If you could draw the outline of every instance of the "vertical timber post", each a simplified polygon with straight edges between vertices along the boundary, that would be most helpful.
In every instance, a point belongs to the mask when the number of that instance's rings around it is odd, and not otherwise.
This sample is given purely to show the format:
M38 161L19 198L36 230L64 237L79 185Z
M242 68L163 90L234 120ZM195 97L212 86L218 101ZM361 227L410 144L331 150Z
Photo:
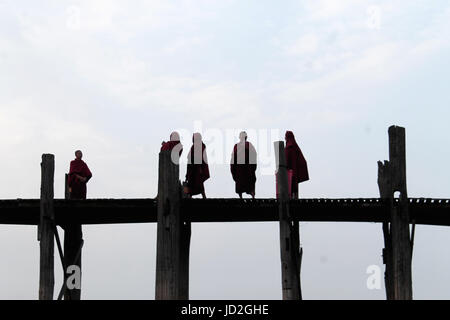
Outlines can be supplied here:
M282 294L283 300L301 300L300 271L300 256L299 235L295 233L299 232L298 225L294 222L290 213L288 187L288 178L286 165L285 150L283 141L274 142L278 182L280 234L281 268L282 266Z
M40 265L39 288L39 300L53 300L54 288L54 211L54 206L53 202L54 196L54 170L55 166L54 161L54 155L48 154L42 154L41 171L41 180L40 203L40 220L38 228L38 241L40 241Z
M182 215L180 209L181 195L181 184L179 178L179 155L176 159L172 159L172 151L160 151L159 158L158 197L157 238L156 282L155 289L155 300L189 300L189 256L190 234L190 222L186 221Z
M381 197L387 203L389 212L388 217L390 223L386 220L383 224L383 230L385 241L385 247L383 251L383 260L386 265L385 280L387 299L392 300L410 300L413 298L412 293L412 247L409 226L410 222L408 204L408 200L406 178L406 158L405 135L405 129L397 126L391 126L389 129L389 161L378 162L378 183ZM394 197L395 192L400 192L398 203Z
M64 281L67 281L67 277L68 271L72 270L72 268L69 269L70 266L75 266L79 271L80 279L80 286L81 284L81 253L83 241L82 236L82 225L74 221L68 221L64 226L64 269ZM81 288L77 289L78 288L69 289L66 285L64 292L64 300L81 300ZM65 176L65 199L69 201L70 197L68 182L68 173Z

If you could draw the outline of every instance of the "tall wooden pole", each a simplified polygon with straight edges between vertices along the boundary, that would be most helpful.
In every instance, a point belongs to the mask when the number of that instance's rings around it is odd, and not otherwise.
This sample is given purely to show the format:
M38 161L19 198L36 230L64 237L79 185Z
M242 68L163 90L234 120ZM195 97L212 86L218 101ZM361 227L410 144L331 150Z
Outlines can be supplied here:
M186 222L180 211L181 189L181 185L179 179L179 169L178 158L172 161L171 151L162 151L159 155L158 203L157 232L157 246L156 277L155 296L156 300L189 300L189 254L190 232L190 222Z
M80 277L81 275L81 253L83 240L82 237L82 225L75 221L71 221L63 226L65 234L64 239L64 262L65 274L64 278L66 282L68 268L72 265L74 265L78 267L80 271ZM66 286L64 293L64 300L81 300L81 288L79 289L76 288L70 289ZM68 182L68 176L66 173L65 178L65 199L69 201L70 197Z
M54 206L53 202L54 196L54 155L48 154L42 154L41 171L41 183L40 206L40 222L38 228L38 239L40 242L40 266L39 289L39 300L53 300L54 288L54 218Z
M405 135L405 129L397 126L391 126L389 129L389 161L382 162L378 161L378 183L381 196L388 204L390 223L386 220L383 224L383 230L385 241L385 247L383 251L384 264L386 264L385 279L387 299L392 300L410 300L413 298L412 293L412 247L409 228L410 221L409 214L406 175L406 158ZM397 203L394 194L400 192L399 198Z
M280 234L281 268L282 266L282 294L283 300L301 300L300 271L300 250L298 221L296 225L290 214L289 206L288 179L286 164L284 142L280 141L274 143L276 159L276 164L278 180L279 208Z

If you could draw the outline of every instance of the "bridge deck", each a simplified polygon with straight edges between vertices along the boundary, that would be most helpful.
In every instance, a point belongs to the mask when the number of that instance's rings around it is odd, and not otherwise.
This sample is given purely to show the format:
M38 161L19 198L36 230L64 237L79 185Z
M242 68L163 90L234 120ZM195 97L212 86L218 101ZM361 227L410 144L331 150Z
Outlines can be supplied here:
M157 221L157 203L155 199L103 199L71 200L55 199L54 203L56 222L60 224L69 221L85 224L153 223ZM377 198L362 198L360 199L300 199L291 201L291 212L295 219L302 221L333 222L383 222L389 219L387 203ZM196 222L249 222L278 221L278 204L276 199L258 199L254 200L246 199L210 199L182 199L182 212L189 221ZM418 224L450 226L450 199L409 198L410 218ZM21 225L37 225L39 221L40 199L18 199L16 200L0 200L0 224Z

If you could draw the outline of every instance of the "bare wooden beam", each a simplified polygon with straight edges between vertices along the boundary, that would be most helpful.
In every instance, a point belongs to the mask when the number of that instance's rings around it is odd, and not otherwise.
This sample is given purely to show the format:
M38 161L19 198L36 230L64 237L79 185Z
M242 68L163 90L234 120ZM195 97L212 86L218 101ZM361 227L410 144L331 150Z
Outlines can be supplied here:
M288 179L285 155L284 142L280 141L274 143L275 150L277 174L278 178L279 210L280 234L281 268L282 266L282 294L283 300L301 300L300 273L300 254L298 228L298 224L295 224L290 212L288 188Z
M157 223L157 203L155 199L101 199L73 200L55 199L54 204L56 223L60 225L67 221L75 221L85 225L137 223ZM390 212L385 199L375 198L329 199L304 198L290 201L290 212L294 220L313 222L355 222L382 223L390 220ZM278 203L276 199L259 198L255 200L209 198L207 199L182 199L181 210L186 219L192 222L279 222ZM409 198L409 213L412 224L423 225L450 226L450 199ZM15 225L39 225L40 199L16 199L14 200L0 200L0 224Z
M159 155L158 204L157 218L157 251L155 296L156 300L187 300L189 297L189 287L188 282L189 264L190 223L185 223L185 220L180 211L181 193L181 185L179 179L179 168L178 161L172 161L171 155L171 151L162 151Z
M82 236L82 228L81 224L76 223L72 225L66 225L64 228L65 233L64 240L64 264L66 269L65 272L65 280L68 274L69 276L68 271L73 270L70 266L76 266L80 272L79 274L81 277L81 254L83 241ZM64 293L64 300L81 300L81 288L73 288L71 289L66 286Z
M64 265L66 269L64 277L65 281L68 274L68 268L71 266L75 266L79 269L81 277L81 254L83 241L82 234L82 226L79 222L75 221L67 221L63 226L65 234L64 239ZM66 286L64 292L64 300L81 300L81 288L73 288L71 289ZM65 176L65 199L69 201L70 197L68 182L68 173Z
M388 201L389 219L383 223L383 232L385 240L385 247L383 251L384 262L386 265L385 280L387 299L398 300L408 300L412 299L412 245L409 227L410 222L409 211L409 202L407 194L406 173L406 160L405 129L401 127L391 126L389 129L389 161L382 162L378 162L378 183L380 191L380 196ZM398 200L395 200L395 193L399 193Z
M69 177L69 176L66 172L65 177L65 191L64 195L65 194L64 198L67 199L69 199L70 198L69 185L68 181Z
M38 239L40 242L40 267L39 290L39 300L53 300L54 286L54 207L53 203L54 195L54 155L48 154L42 155L41 170L41 186L40 209L40 222L38 228Z

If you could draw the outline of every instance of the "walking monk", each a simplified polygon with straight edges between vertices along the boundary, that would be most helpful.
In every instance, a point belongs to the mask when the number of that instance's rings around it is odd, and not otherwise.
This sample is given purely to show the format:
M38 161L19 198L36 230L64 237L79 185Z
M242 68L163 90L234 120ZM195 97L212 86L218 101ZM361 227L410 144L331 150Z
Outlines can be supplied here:
M193 138L193 144L188 155L188 160L186 177L187 185L187 193L191 196L201 194L203 198L206 198L204 187L204 182L210 178L209 168L207 163L206 146L202 141L202 137L200 133L194 133Z
M254 200L255 196L255 190L256 176L255 172L257 168L257 157L255 148L251 143L247 141L247 135L245 131L240 133L240 142L235 145L232 152L230 168L233 179L235 182L235 190L239 195L242 200L242 193L244 192L251 195Z
M286 159L287 170L292 170L291 191L290 197L293 199L298 199L298 183L300 183L309 180L309 176L308 172L307 163L295 139L294 135L292 131L286 131L285 137L286 143L285 153Z
M75 153L76 159L72 161L71 160L68 181L69 191L70 195L70 199L86 199L87 190L86 183L92 178L92 174L87 165L82 159L83 154L79 149Z

